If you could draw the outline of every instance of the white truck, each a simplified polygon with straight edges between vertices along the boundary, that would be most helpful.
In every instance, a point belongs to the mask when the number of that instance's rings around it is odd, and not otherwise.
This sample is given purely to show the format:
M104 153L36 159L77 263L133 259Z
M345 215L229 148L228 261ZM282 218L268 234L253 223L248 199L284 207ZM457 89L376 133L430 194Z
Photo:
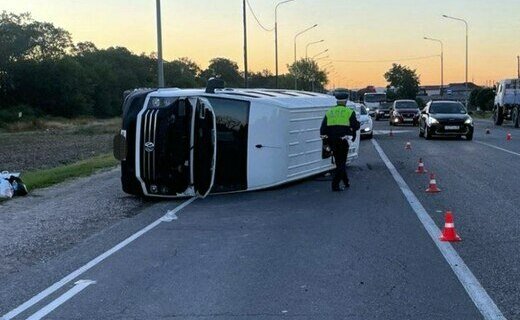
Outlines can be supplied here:
M508 79L504 80L501 80L498 85L494 103L493 116L493 121L495 125L502 125L504 120L511 120L515 128L518 128L520 124L520 79Z

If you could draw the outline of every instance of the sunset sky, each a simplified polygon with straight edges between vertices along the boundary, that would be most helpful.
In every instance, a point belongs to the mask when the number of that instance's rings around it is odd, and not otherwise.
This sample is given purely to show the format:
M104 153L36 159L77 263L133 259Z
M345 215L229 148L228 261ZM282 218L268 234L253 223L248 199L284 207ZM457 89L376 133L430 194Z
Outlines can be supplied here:
M306 43L323 39L324 43L310 47L309 54L315 54L327 48L337 74L333 77L330 85L356 87L370 85L385 85L383 74L391 65L390 59L418 70L422 84L440 84L440 63L437 57L420 60L399 61L399 59L429 56L440 54L439 44L423 40L423 36L443 39L445 47L445 82L464 82L464 24L442 18L444 14L465 18L470 24L470 64L469 79L483 85L487 81L516 76L516 57L520 52L520 0L297 0L279 7L279 24L280 64L282 72L293 59L293 38L296 33L316 23L318 27L298 39L298 57L304 57ZM50 22L71 32L75 42L92 41L99 47L124 46L137 53L156 51L155 22L155 0L0 0L0 9L16 13L31 12L35 19ZM242 0L163 0L163 34L165 59L170 60L180 57L189 57L204 67L212 57L226 57L238 62L242 69ZM274 33L262 31L249 13L249 62L251 70L274 69ZM274 23L274 8L278 0L249 0L262 23L271 28ZM381 60L386 62L338 62L338 60L370 61Z

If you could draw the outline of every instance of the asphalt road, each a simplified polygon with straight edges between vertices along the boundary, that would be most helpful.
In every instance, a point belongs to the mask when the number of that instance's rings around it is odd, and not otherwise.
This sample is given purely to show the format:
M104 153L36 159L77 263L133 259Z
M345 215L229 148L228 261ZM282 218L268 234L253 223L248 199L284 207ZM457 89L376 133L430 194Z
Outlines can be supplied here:
M18 314L15 319L47 315L47 319L275 319L286 317L301 319L479 319L487 306L477 305L474 293L486 293L507 319L520 319L520 245L519 200L516 196L519 184L514 174L520 169L520 130L493 127L490 136L484 133L485 123L478 123L474 141L443 139L428 141L419 138L415 127L396 128L394 137L388 137L386 122L378 122L376 140L396 170L393 175L372 142L363 140L359 159L350 169L352 188L344 193L330 193L330 177L319 177L273 190L211 197L189 203L179 201L163 202L143 208L140 213L104 229L49 260L23 269L4 278L0 291L0 314ZM443 226L443 211L453 209L456 228L464 241L449 246L439 244L435 236L429 235L417 207L424 208L439 229ZM482 286L463 287L457 264L448 263L445 253L448 249L461 260ZM424 159L427 169L436 173L441 193L431 196L424 192L428 184L428 176L414 173L419 156ZM167 215L165 221L157 220L176 207L175 215ZM514 139L506 143L505 136L510 130ZM406 141L411 141L412 150L404 151ZM413 193L402 192L403 182ZM396 184L396 173L405 180ZM418 201L409 203L414 195Z

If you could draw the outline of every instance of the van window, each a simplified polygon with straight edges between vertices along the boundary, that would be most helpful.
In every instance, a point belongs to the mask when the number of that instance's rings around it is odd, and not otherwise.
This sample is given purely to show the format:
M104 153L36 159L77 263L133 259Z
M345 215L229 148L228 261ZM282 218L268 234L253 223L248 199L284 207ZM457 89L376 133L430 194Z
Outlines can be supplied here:
M217 128L217 153L215 179L213 190L215 192L226 192L243 190L247 189L247 158L248 136L249 102L231 99L211 97L207 97L211 104L215 112Z

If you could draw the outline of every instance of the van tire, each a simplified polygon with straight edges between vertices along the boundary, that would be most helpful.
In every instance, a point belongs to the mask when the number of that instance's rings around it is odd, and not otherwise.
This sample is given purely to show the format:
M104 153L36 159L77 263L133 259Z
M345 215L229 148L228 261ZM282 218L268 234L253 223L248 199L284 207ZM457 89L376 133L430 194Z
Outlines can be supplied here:
M503 111L503 107L497 106L494 108L493 117L493 123L498 126L502 125L503 124L504 116Z

